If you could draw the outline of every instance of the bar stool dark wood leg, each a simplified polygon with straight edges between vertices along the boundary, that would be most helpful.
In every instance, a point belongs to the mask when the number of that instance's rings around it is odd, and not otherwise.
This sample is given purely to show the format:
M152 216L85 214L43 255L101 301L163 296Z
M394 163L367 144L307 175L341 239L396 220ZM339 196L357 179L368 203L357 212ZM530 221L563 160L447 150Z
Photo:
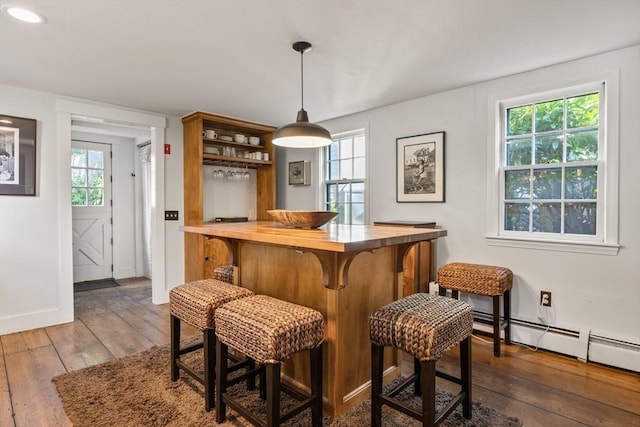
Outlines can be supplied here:
M428 426L430 427L435 425L435 412L436 408L435 404L436 388L436 362L432 360L433 361L426 361L421 363L421 369L422 373L420 379L422 389L422 416L423 426Z
M501 322L500 309L500 296L492 296L493 316L493 338L494 356L499 357L500 355L500 326Z
M226 417L226 404L223 399L223 395L226 391L228 386L227 381L228 381L227 376L228 373L226 360L228 356L228 347L220 342L216 339L216 385L215 390L216 418L216 423L221 423L225 421Z
M311 372L311 395L316 397L315 403L312 406L312 427L321 427L323 423L323 396L322 373L321 367L322 367L323 354L322 345L317 347L317 348L310 350L310 366L312 367Z
M503 297L504 316L506 325L505 328L505 344L510 345L511 343L511 333L510 335L511 327L511 320L510 309L511 305L510 300L510 290L505 290Z
M372 407L371 424L372 427L381 427L382 411L382 405L381 398L383 378L383 359L384 347L379 346L372 342L371 347L371 403Z
M471 382L472 370L471 345L471 337L468 337L460 343L460 355L461 377L461 388L464 395L463 404L463 416L468 419L471 419L472 391L472 380Z
M205 388L205 407L206 411L210 411L214 407L215 392L214 394L215 373L215 330L211 328L203 330L204 365L204 381L207 386Z
M180 344L180 319L175 316L171 315L170 331L171 337L170 358L171 356L171 380L174 381L178 380L179 376L179 369L177 365L177 360L179 356Z

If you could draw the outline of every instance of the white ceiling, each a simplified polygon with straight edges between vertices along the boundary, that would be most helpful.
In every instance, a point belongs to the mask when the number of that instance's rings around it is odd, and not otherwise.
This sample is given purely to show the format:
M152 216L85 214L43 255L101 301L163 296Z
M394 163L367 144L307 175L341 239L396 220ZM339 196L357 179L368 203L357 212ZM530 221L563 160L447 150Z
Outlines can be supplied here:
M300 102L300 55L290 47L294 41L307 40L315 46L304 58L305 108L314 122L437 93L442 91L640 43L640 0L313 0L34 0L30 1L10 0L10 4L25 4L48 19L45 25L24 24L0 13L0 84L23 87L180 117L197 110L244 118L278 126L294 121Z

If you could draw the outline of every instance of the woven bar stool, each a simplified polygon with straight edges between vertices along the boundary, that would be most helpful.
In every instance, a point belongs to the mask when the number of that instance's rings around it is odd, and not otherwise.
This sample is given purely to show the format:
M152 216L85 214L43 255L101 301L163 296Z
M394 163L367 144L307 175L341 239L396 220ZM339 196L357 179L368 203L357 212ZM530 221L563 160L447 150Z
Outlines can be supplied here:
M229 406L254 425L270 427L279 425L307 408L311 408L313 427L322 426L322 349L324 320L321 313L312 309L263 295L257 295L227 303L215 312L216 346L216 421L221 424L226 418L226 406ZM226 359L229 348L239 351L262 365L257 370L265 373L260 382L260 395L266 402L266 421L227 394L229 384ZM295 354L304 350L310 350L310 396L293 389L280 382L280 365ZM280 414L280 395L281 389L300 402L285 413ZM243 375L255 375L255 371Z
M386 405L422 422L423 426L435 426L442 422L461 402L463 406L463 416L471 420L471 338L473 323L473 313L470 305L461 301L450 298L422 293L416 293L388 304L370 315L369 320L369 330L371 342L371 370L372 374L371 397L371 427L381 427L382 406ZM385 346L390 346L407 352L414 357L414 373L391 391L384 395L382 390L384 365L383 360ZM436 376L461 385L461 390L440 412L436 413L435 399L436 395ZM436 370L436 361L445 353L460 343L460 378ZM422 396L421 412L404 404L394 397L411 384L414 384L415 395Z
M208 412L213 406L214 395L215 353L214 312L223 304L230 301L255 295L250 290L214 279L204 279L183 284L171 289L169 297L170 301L171 331L171 381L178 381L180 368L204 386L205 408ZM203 332L203 341L187 347L180 348L180 331L181 321L187 323ZM204 375L199 374L181 360L180 356L202 348L204 349Z
M236 279L237 279L236 269L237 267L233 265L223 265L215 268L213 272L213 278L224 282L232 284L237 285Z
M511 320L510 315L510 293L513 283L513 274L510 269L503 267L488 265L461 263L449 263L438 270L439 295L446 295L446 289L452 290L452 297L457 299L459 291L472 294L492 297L492 317L494 349L494 356L499 357L501 352L500 345L500 331L504 329L505 344L511 344L510 333ZM503 312L504 320L501 322L500 309L500 296L503 296ZM476 315L476 320L487 322Z

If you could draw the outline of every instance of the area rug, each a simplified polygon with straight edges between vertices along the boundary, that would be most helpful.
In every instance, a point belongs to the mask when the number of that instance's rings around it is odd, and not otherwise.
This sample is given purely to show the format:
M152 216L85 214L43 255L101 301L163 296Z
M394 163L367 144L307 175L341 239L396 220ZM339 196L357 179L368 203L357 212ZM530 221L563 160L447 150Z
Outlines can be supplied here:
M53 378L67 415L75 427L92 426L180 426L245 426L250 425L231 410L227 410L227 421L216 425L214 411L205 412L201 385L184 375L176 382L170 381L169 362L169 346L162 346L98 365L67 373ZM479 403L473 403L472 420L463 419L460 406L440 425L445 426L511 427L523 425L517 418L509 417ZM342 416L332 419L325 417L324 424L334 427L354 427L370 425L370 402L366 401L356 406ZM405 427L422 425L416 421L384 406L382 425L390 427ZM243 399L245 404L258 408L263 404L255 392L247 392L243 384L234 386L234 393ZM284 425L300 427L310 425L310 413L307 409ZM446 404L450 394L439 390L437 407ZM404 398L419 405L419 400L407 388ZM190 363L201 366L201 354L194 353ZM291 402L284 396L282 404L285 408Z
M107 279L105 280L99 280L82 282L74 283L74 292L80 292L107 288L118 287L119 285L115 280L111 279Z

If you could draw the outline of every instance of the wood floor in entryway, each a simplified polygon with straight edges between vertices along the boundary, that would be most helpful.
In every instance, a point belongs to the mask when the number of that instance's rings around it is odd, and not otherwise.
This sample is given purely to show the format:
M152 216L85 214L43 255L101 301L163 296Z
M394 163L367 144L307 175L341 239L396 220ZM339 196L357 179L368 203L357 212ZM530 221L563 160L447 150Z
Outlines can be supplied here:
M169 321L168 304L154 306L151 302L151 288L148 280L129 279L120 281L121 287L75 293L76 320L72 323L1 336L0 347L0 427L70 426L51 379L59 374L114 359L152 347L169 343ZM492 357L492 344L473 338L473 398L506 414L519 417L526 426L640 426L640 375L591 363L584 363L571 358L543 351L534 352L519 345L503 346L503 357ZM457 363L454 350L438 363L443 370L454 370ZM191 327L186 334L199 333ZM442 381L443 388L451 388Z

